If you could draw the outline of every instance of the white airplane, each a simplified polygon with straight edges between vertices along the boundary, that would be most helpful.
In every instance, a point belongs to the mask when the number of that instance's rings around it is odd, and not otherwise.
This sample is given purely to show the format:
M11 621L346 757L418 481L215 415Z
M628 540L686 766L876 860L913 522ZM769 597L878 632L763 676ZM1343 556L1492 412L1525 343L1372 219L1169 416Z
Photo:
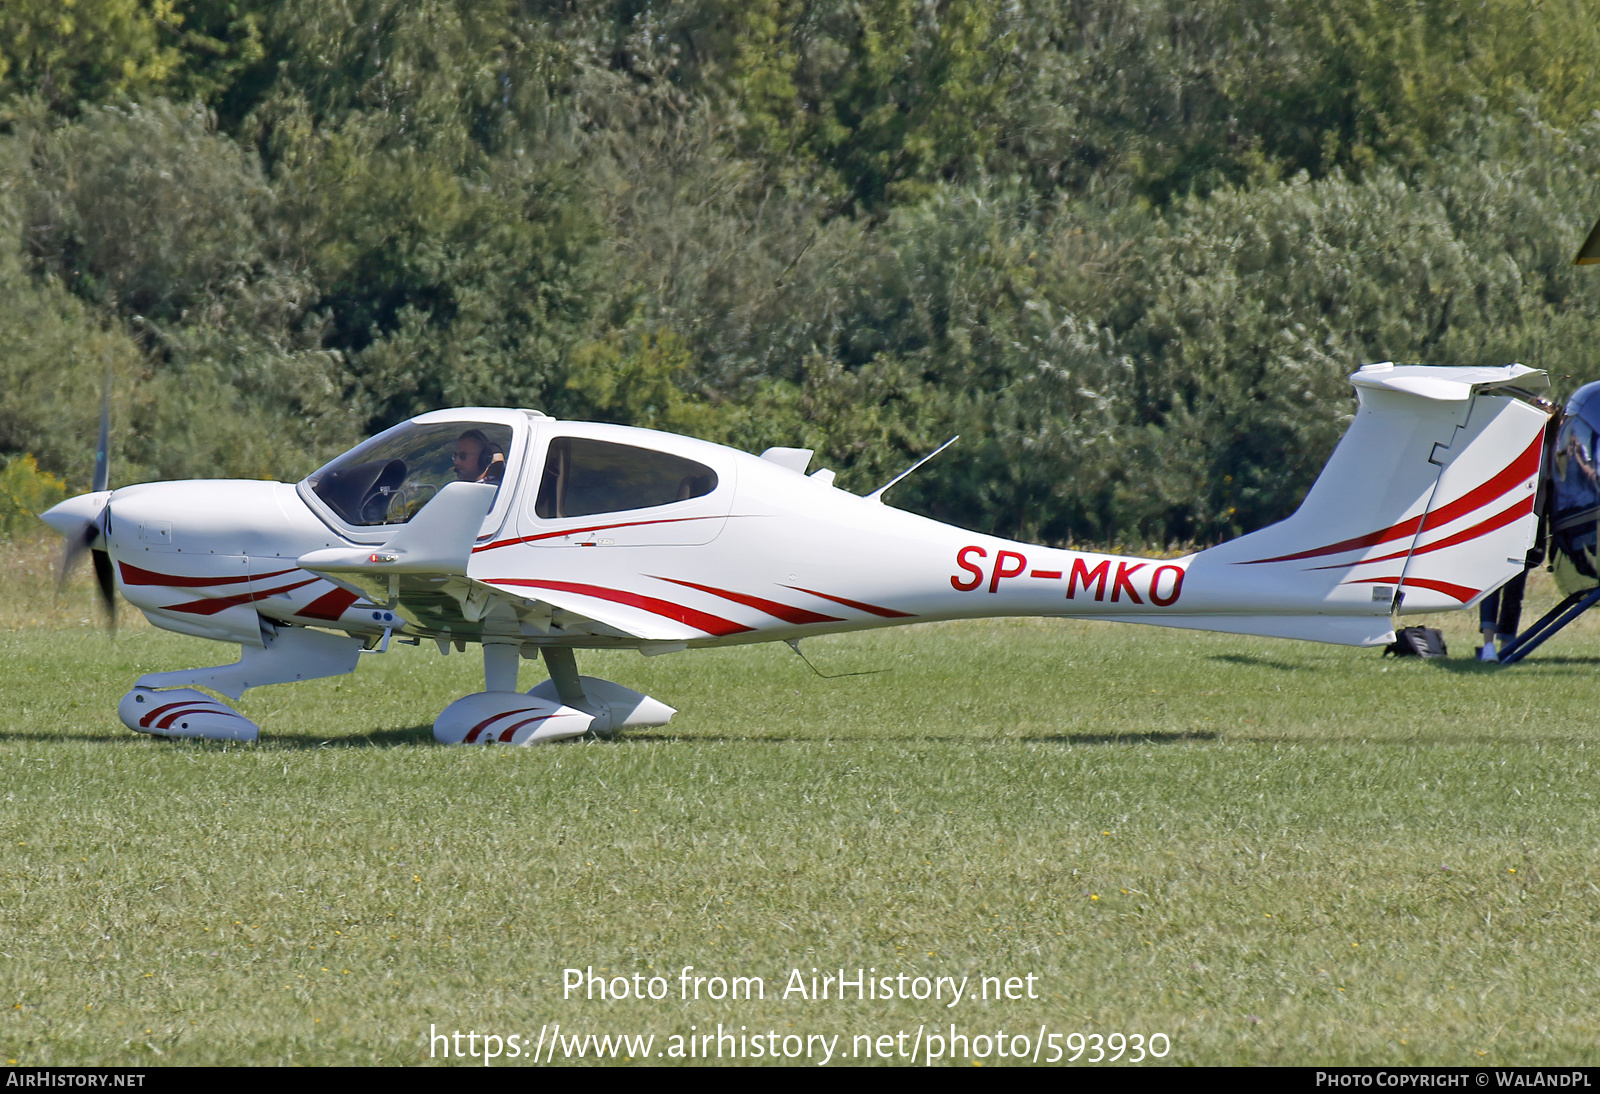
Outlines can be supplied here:
M1535 499L1552 407L1534 394L1548 385L1545 374L1516 364L1492 369L1383 365L1367 365L1352 376L1360 404L1352 424L1298 511L1279 524L1180 559L1133 558L1031 545L958 529L884 504L884 488L862 497L835 487L831 470L807 473L810 451L775 447L758 456L678 435L629 427L561 421L530 410L463 408L427 413L367 440L297 484L247 480L159 482L106 490L102 462L95 491L67 500L43 515L77 550L91 549L108 603L115 588L157 627L240 646L236 664L144 675L118 706L131 730L163 736L255 740L259 727L199 687L237 699L249 688L347 673L395 639L435 642L441 654L482 646L486 688L451 703L433 725L439 742L529 744L667 723L674 709L617 683L578 675L576 650L630 648L647 655L948 619L1017 615L1091 618L1366 646L1392 642L1396 616L1469 607L1521 571L1536 532ZM550 679L519 693L519 661L543 657Z

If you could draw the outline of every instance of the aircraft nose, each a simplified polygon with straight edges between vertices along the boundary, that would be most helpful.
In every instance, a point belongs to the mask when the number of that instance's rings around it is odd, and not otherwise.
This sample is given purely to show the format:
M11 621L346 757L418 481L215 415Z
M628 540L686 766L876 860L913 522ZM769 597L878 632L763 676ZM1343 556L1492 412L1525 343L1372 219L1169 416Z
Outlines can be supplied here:
M83 538L91 526L98 522L112 495L112 491L97 491L76 496L63 501L42 514L41 519L59 534L71 540Z

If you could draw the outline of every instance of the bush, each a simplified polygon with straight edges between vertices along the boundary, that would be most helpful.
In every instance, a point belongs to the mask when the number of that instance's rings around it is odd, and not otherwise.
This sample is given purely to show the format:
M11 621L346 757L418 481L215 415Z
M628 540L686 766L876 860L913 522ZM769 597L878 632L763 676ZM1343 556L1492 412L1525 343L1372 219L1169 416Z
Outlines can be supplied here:
M39 469L31 454L11 458L0 471L0 536L8 537L21 533L26 534L37 529L36 519L38 515L66 498L68 493L64 480Z

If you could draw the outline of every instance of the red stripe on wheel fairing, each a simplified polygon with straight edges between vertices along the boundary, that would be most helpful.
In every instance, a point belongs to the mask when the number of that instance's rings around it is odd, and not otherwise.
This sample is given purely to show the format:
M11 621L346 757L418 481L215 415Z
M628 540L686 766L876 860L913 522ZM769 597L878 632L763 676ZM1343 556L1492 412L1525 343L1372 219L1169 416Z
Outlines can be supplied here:
M517 722L502 732L498 738L500 743L510 743L516 731L524 726L554 717L554 714L545 714Z
M149 728L151 723L164 713L179 708L193 706L196 700L184 700L161 705L146 712L139 722L141 728Z
M159 729L170 728L174 722L183 717L204 713L209 714L224 714L237 716L233 711L213 705L204 705L198 704L180 705L180 709L173 711L155 723L154 728Z
M753 628L678 604L645 595L576 582L514 578L486 578L484 584L504 586L539 588L570 592L630 606L688 625L716 637L751 632Z
M475 743L480 733L493 723L501 719L538 710L538 707L529 707L496 713L477 724L463 737L463 743Z

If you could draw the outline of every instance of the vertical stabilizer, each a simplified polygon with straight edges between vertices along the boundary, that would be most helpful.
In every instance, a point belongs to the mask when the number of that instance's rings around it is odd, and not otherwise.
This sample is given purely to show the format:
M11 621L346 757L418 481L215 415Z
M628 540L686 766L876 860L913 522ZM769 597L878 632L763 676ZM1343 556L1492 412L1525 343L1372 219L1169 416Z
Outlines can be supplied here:
M1216 628L1313 638L1326 626L1326 640L1348 642L1364 616L1372 633L1359 644L1380 641L1375 617L1465 608L1521 572L1538 528L1535 501L1550 407L1530 394L1547 386L1545 374L1516 364L1493 369L1379 365L1368 365L1352 376L1360 403L1355 419L1300 508L1288 520L1196 555L1186 575L1185 611L1198 614L1267 613L1262 624Z

